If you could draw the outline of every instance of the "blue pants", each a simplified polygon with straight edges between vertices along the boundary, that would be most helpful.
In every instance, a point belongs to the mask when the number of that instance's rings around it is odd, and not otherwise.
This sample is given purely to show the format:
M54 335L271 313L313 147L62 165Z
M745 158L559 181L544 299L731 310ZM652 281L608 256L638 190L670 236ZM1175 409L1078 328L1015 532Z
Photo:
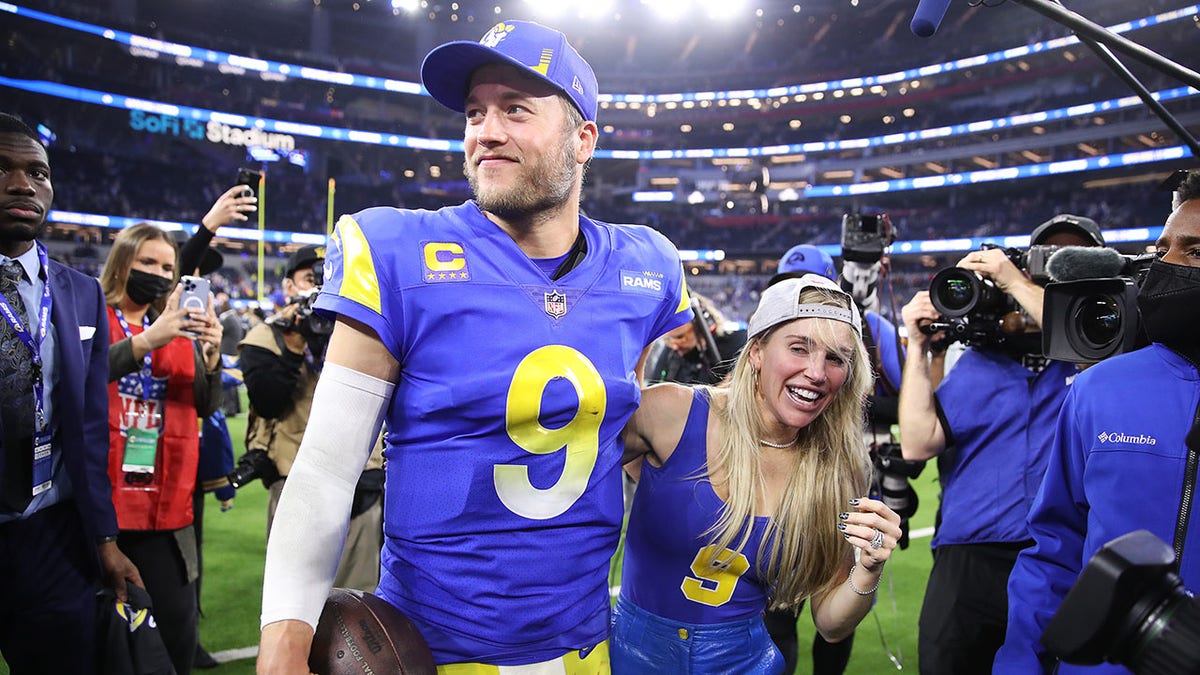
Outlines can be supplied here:
M28 518L0 524L0 650L13 675L64 673L86 675L96 672L94 645L98 581L95 544L86 537L74 502L66 501L38 511Z
M693 624L665 619L640 608L623 596L619 596L614 610L610 640L612 672L619 675L644 673L648 675L728 673L777 675L784 672L784 659L771 640L761 615L738 621L714 624Z

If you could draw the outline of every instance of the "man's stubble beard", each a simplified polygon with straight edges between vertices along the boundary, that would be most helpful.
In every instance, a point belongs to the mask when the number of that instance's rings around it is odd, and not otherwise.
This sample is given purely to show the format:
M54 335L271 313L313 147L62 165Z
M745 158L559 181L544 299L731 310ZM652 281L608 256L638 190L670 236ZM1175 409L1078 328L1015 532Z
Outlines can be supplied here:
M482 188L474 161L468 156L464 161L464 171L477 204L483 210L509 221L529 220L541 213L561 207L571 196L576 180L577 163L575 157L575 149L569 135L564 134L558 152L531 163L522 159L519 165L526 179L509 188Z
M42 237L48 227L47 219L43 217L38 223L34 224L27 221L12 220L0 226L0 244L8 246L17 245L24 242L31 242Z

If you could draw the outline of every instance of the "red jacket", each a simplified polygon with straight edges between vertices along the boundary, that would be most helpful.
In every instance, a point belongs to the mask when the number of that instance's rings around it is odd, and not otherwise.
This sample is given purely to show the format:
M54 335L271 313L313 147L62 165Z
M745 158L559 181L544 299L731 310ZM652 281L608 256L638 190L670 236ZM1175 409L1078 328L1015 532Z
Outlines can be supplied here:
M199 457L199 428L193 390L196 368L193 342L179 337L152 352L152 374L158 389L166 378L165 400L148 405L129 393L121 394L119 380L108 383L110 444L108 468L119 527L123 530L173 530L192 524L193 518L192 501ZM122 469L125 447L125 428L136 422L135 418L142 412L162 414L154 471L148 482L130 482ZM127 338L113 308L108 307L110 344ZM131 325L130 330L135 336L144 329L139 325Z

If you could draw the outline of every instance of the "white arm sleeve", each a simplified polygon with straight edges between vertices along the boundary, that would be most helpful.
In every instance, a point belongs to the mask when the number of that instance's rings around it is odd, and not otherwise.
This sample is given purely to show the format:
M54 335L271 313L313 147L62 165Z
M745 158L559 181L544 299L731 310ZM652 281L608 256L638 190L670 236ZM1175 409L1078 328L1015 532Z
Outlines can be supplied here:
M355 487L377 439L395 385L334 363L325 364L315 391L310 417L294 464L286 480L268 540L263 587L261 626L287 619L297 619L315 627L332 584L345 542Z

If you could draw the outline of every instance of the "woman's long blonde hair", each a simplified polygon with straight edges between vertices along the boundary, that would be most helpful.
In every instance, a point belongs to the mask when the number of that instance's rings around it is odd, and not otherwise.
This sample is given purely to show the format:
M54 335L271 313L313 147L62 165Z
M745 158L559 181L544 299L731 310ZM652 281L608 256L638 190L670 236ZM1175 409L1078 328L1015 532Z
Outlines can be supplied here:
M794 444L795 460L784 493L763 535L758 573L770 590L771 608L793 607L808 596L835 582L834 576L840 566L849 561L853 551L836 527L838 513L850 510L848 499L866 495L870 464L862 433L864 425L864 400L874 380L863 343L856 336L845 382L826 409L800 432ZM723 475L729 493L720 517L709 533L715 542L713 564L725 549L741 551L749 538L756 500L763 486L759 441L765 435L759 411L758 375L749 358L753 343L767 344L782 323L749 340L740 353L728 383L712 392L711 398L723 428L723 439L708 473ZM800 294L801 303L849 307L849 296L811 287ZM824 347L839 352L833 319L808 318L814 326L813 339Z
M135 256L143 243L150 240L159 239L169 244L177 252L177 245L171 234L153 225L142 222L129 227L119 232L115 238L99 278L107 305L116 307L124 299L126 292L126 284ZM161 298L150 304L161 313L165 304L165 298ZM179 270L176 270L174 281L178 281Z

